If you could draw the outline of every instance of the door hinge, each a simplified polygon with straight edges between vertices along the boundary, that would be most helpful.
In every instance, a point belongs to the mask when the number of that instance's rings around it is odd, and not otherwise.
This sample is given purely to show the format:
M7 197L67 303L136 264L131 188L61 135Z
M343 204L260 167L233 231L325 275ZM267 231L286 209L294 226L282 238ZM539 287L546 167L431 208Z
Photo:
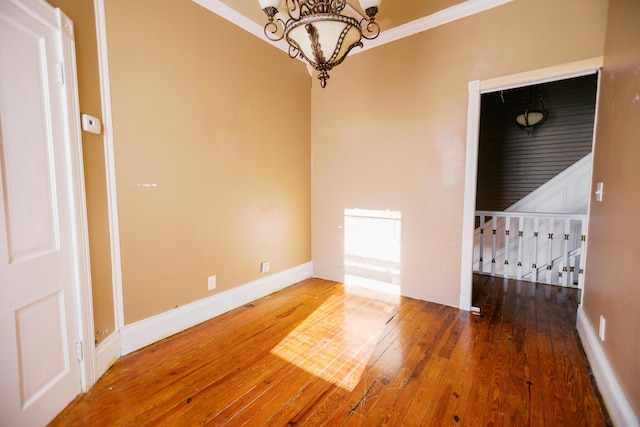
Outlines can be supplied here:
M64 67L62 63L57 63L56 66L56 76L57 82L59 86L63 86L64 84Z
M77 343L76 341L76 352L77 360L80 362L82 362L84 357L82 356L84 355L83 348L83 343L82 341L78 341Z

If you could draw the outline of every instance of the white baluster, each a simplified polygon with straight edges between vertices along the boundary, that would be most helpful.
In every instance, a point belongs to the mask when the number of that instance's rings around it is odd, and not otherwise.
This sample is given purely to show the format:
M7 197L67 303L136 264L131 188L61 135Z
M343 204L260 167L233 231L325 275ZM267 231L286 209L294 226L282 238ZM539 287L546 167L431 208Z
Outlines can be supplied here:
M495 277L496 270L495 272L496 262L496 252L497 224L497 216L494 215L492 218L492 252L491 271L491 275Z
M484 237L485 221L485 217L484 215L480 215L480 227L479 260L479 272L482 273L484 272L483 262L484 250Z
M537 267L538 259L539 232L539 218L535 216L534 220L533 237L533 247L532 272L532 276L531 280L534 282L538 282L538 265Z
M524 224L524 217L520 215L518 225L518 247L516 276L518 280L522 279L522 266L523 246Z
M587 224L587 220L582 218L581 241L581 248L579 260L580 260L580 264L578 274L578 285L579 289L583 289L584 283L584 273L586 253Z
M575 283L575 268L576 256L572 254L569 258L569 266L568 281L569 285L573 286Z
M565 220L564 235L562 259L562 262L559 268L560 284L563 286L567 286L568 282L568 262L569 244L571 219L567 218Z
M508 215L505 219L505 234L504 239L505 237L504 250L504 264L503 277L508 279L509 275L509 257L510 241L509 237L510 231L510 221L511 219Z
M546 283L551 285L552 281L553 257L553 241L555 225L555 219L551 217L548 221L548 247L547 262L547 266Z

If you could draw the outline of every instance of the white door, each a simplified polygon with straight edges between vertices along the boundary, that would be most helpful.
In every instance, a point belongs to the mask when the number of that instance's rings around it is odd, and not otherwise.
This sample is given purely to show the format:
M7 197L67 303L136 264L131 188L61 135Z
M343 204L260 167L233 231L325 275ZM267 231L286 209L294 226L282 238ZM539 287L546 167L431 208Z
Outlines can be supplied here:
M75 263L73 202L70 183L69 146L61 53L60 32L52 23L52 9L45 2L20 0L0 0L0 347L0 425L44 425L58 413L81 391L79 363L76 356L77 326L75 293L77 280Z

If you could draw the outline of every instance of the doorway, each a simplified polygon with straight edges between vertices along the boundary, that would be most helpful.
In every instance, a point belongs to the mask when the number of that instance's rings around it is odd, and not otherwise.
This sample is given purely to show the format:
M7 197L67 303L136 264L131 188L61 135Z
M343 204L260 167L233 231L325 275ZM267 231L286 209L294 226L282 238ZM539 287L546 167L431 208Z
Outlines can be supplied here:
M459 307L465 310L471 310L472 285L473 277L473 255L477 185L479 148L481 98L483 93L497 92L525 86L540 84L597 73L602 65L602 57L591 59L544 69L483 81L478 80L469 82L469 90L465 184L463 223L460 302Z

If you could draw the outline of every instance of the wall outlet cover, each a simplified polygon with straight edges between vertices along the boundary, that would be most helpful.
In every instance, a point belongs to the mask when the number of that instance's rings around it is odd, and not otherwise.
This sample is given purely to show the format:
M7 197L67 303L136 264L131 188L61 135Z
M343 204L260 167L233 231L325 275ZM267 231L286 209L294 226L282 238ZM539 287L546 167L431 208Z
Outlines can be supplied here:
M270 271L270 261L265 261L261 263L261 273L266 273Z

